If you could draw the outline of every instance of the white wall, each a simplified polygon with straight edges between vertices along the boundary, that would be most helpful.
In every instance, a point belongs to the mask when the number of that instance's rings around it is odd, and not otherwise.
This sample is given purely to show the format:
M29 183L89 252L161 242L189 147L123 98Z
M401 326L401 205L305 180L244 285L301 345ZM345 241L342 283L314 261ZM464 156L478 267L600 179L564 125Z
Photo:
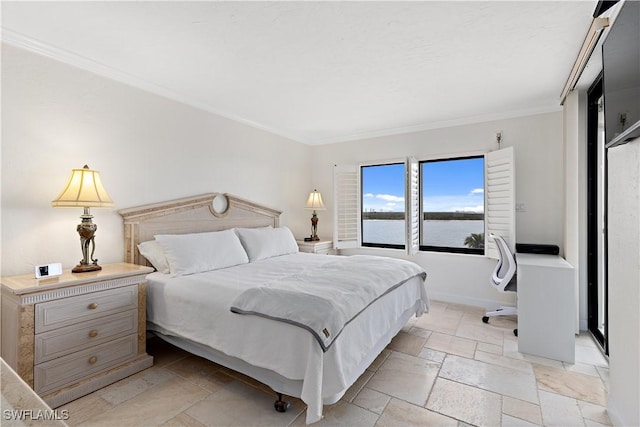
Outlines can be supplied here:
M566 260L576 269L575 281L577 304L576 332L588 329L588 314L587 303L588 299L587 266L587 153L587 134L586 130L587 118L586 104L587 100L586 91L572 91L568 95L564 105L563 114L564 127L565 191L565 234L564 239Z
M227 192L283 211L281 223L290 226L296 235L301 237L308 233L308 212L302 208L313 184L310 179L311 147L130 87L62 63L2 44L2 244L1 249L2 275L33 273L33 265L61 261L65 269L74 266L81 257L79 238L75 230L82 212L80 208L52 208L50 203L62 189L72 169L87 165L100 171L106 188L116 205L114 210L93 209L94 221L98 224L96 257L103 263L123 261L123 225L117 209L210 192Z
M411 155L419 158L484 152L497 149L495 134L499 129L503 135L503 147L514 146L516 163L516 201L526 205L526 212L517 212L516 217L517 242L556 244L562 248L564 231L563 226L564 211L563 120L562 113L558 112L448 128L314 147L313 154L314 162L312 182L322 193L328 210L320 213L320 235L330 237L332 232L333 187L333 165L402 158ZM512 301L513 295L501 295L489 287L488 278L495 262L480 256L442 253L420 253L411 259L424 266L429 276L427 282L431 297L443 300L490 307L499 301ZM404 257L404 251L380 249L361 249L358 253L374 253L392 256Z
M636 426L640 425L640 260L640 137L634 141L608 150L608 320L610 376L608 410L614 425L627 426Z

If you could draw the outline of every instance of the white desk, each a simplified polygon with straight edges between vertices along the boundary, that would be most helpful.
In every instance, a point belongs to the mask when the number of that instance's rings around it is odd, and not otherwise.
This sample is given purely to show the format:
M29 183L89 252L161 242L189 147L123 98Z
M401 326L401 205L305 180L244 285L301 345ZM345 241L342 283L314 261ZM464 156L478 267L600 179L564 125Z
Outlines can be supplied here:
M517 261L518 335L518 351L520 352L572 363L575 361L575 319L576 315L575 298L575 269L565 260L561 256L517 253L516 257Z

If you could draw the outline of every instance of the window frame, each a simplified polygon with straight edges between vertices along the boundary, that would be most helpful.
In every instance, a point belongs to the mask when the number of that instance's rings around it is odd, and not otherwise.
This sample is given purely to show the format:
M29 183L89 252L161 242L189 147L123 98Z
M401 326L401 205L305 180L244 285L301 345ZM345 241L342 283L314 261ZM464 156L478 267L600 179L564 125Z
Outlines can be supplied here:
M476 255L483 252L468 253L470 248L451 248L425 245L422 251L418 244L422 234L420 216L422 198L418 190L420 165L416 158L410 156L401 160L397 158L340 165L334 165L334 248L339 249L350 249L374 247L390 249L405 249L407 256L430 252L455 253ZM515 151L513 146L500 147L487 151L473 151L444 155L422 156L419 161L457 159L472 157L484 157L484 233L485 237L484 257L498 259L498 251L494 241L489 236L494 233L503 237L511 247L515 247L516 218L515 213L515 190L516 186ZM388 244L362 243L362 167L398 164L405 162L405 245Z
M419 160L419 180L420 198L419 211L421 217L419 223L420 242L419 249L422 252L439 252L478 255L485 256L487 238L486 237L486 207L487 203L486 186L486 155L482 153L480 154L472 154L424 159ZM423 244L424 231L423 226L424 221L423 198L423 171L422 164L427 163L440 162L471 159L477 159L482 157L483 163L483 202L484 206L483 215L483 232L485 240L485 245L481 248L475 248L455 247L427 245Z
M364 202L364 188L363 169L367 167L374 167L398 165L404 165L405 171L405 177L403 181L403 188L406 188L406 161L392 160L389 161L363 164L359 164L360 192L359 198L360 200L359 224L360 222L360 247L375 248L394 249L405 250L407 246L407 239L406 232L403 233L405 243L403 244L377 243L365 242L364 237ZM404 214L405 228L406 230L407 210L405 205ZM407 195L403 194L406 201ZM406 189L403 191L406 193Z

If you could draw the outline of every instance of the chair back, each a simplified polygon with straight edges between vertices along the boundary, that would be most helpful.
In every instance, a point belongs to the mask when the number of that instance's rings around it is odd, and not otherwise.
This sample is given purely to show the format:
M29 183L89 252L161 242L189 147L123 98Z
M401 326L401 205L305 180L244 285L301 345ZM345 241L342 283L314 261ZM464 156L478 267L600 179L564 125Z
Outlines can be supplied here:
M507 242L501 236L493 234L489 234L494 240L499 252L499 259L491 277L491 284L500 291L504 292L509 289L505 289L512 279L516 271L516 264L514 256L508 246Z

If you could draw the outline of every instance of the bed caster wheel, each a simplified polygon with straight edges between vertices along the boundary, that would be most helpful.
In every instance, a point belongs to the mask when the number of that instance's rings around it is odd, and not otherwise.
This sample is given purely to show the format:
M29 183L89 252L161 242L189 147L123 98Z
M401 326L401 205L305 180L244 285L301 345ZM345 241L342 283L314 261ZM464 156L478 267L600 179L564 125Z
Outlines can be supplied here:
M517 337L518 335L518 330L517 328L513 330L514 335Z
M291 406L290 402L282 400L282 395L278 393L278 400L275 401L274 406L275 410L282 413L286 412L289 407Z
M487 316L483 316L482 318L482 322L486 324L487 322L488 324L489 318L488 316Z
M290 407L290 403L285 401L277 401L274 403L274 407L277 412L286 412L289 407Z

